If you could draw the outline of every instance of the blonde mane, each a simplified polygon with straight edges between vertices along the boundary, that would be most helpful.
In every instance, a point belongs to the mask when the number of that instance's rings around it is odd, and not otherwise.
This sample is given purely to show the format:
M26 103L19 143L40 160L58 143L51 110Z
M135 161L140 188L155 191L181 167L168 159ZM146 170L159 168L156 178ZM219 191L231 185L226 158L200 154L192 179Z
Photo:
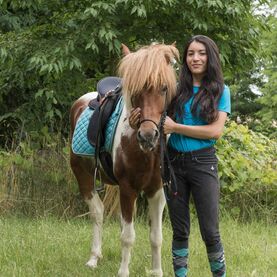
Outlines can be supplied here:
M146 91L160 92L165 85L167 89L168 104L176 94L176 73L171 63L179 59L179 53L177 48L172 45L156 44L154 45L146 46L141 48L137 51L129 54L124 57L119 64L118 73L122 79L123 95L128 104L131 98L139 95Z

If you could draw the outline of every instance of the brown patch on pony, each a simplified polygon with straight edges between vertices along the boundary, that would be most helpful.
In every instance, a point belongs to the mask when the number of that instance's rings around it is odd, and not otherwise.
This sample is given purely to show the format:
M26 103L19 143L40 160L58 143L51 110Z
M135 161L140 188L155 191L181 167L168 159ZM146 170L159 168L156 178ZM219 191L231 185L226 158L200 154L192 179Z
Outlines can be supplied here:
M121 147L117 148L116 159L117 161L114 168L114 172L117 178L122 181L124 179L128 180L128 186L132 188L132 190L138 193L142 190L144 191L147 197L152 197L155 193L161 186L160 167L160 159L159 146L153 151L146 153L140 150L135 133L130 137L122 136L121 141ZM135 157L131 160L130 157ZM135 168L135 174L133 173ZM141 174L139 175L139 171Z
M140 150L134 133L131 138L126 136L122 136L121 145L117 150L116 157L116 162L114 169L115 176L120 180L120 199L122 216L126 222L131 223L134 212L135 201L141 191L144 191L145 195L151 198L162 185L159 166L159 148L152 152L145 153ZM135 157L132 159L129 157ZM137 173L141 172L141 174Z

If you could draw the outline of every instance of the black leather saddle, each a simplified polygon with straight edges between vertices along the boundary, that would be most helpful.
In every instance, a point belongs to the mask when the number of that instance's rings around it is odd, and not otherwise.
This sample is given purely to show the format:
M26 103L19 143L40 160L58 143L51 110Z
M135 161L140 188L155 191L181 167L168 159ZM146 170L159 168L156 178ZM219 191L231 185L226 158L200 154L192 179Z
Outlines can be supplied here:
M112 113L115 108L121 94L121 79L117 77L107 77L100 80L97 84L97 90L98 94L97 98L90 101L89 103L89 107L94 110L88 126L88 134L87 132L89 142L94 146L95 146L99 143L99 138L101 143L104 143L103 138L104 131L108 120Z
M109 92L114 90L121 85L121 78L117 77L109 76L111 77L106 77L100 80L97 84L97 91L101 99Z
M97 84L97 88L98 94L97 98L90 101L89 107L94 110L89 122L87 133L88 140L95 148L95 158L100 160L103 168L106 172L109 177L115 182L117 182L113 174L112 169L112 161L109 153L100 152L100 148L104 145L105 139L104 135L106 126L110 117L116 106L120 98L121 94L121 79L117 77L112 76L101 79Z

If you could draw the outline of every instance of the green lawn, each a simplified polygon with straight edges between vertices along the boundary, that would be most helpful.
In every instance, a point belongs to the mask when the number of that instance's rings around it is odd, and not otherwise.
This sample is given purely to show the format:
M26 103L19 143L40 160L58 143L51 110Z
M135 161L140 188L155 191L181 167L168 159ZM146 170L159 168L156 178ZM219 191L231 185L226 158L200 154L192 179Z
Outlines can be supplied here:
M89 257L91 236L91 225L89 220L83 219L74 219L66 221L50 218L44 218L36 220L13 217L0 218L0 276L6 277L13 276L81 276L108 277L116 276L120 261L120 224L116 221L105 221L103 252L104 257L96 270L91 270L84 265ZM227 277L245 277L249 276L262 277L277 277L277 226L266 226L262 223L257 222L249 224L242 224L225 217L221 222L221 233L224 244L228 270ZM132 254L132 258L130 266L130 277L148 276L147 272L150 268L150 246L148 240L148 225L137 220L136 225L136 242ZM199 234L197 222L193 219L192 226L190 244L189 277L206 277L210 276L204 247ZM163 251L163 263L164 276L172 276L170 245L171 241L171 228L165 221L163 230L164 236Z

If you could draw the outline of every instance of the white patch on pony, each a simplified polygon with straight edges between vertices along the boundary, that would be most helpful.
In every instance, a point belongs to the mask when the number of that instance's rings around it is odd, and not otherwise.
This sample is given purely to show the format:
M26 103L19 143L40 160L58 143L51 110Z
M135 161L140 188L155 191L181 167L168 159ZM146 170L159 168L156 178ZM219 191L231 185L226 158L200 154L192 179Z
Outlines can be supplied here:
M94 99L98 96L98 92L89 92L85 94L80 97L79 99Z
M166 202L163 190L163 188L159 189L152 198L148 198L149 207L150 229L150 239L152 254L152 267L151 274L152 274L159 277L163 276L163 273L161 265L161 257L162 235L162 216L164 208Z
M128 112L129 113L132 107L132 104L130 96L129 98L127 93L123 93L123 97L126 109Z
M129 275L129 264L131 256L131 249L134 243L135 239L135 233L133 221L131 223L127 223L122 217L121 221L122 229L121 235L122 253L122 258L120 268L118 272L118 276L121 277L128 277Z
M120 150L121 146L120 145L121 141L121 137L124 135L130 137L133 133L134 131L129 125L128 117L129 115L127 111L126 107L124 104L121 115L119 119L115 134L114 139L113 145L112 156L113 161L117 160L115 159L118 147Z
M89 261L85 264L88 266L92 268L93 268L97 267L97 263L100 258L102 258L102 254L101 250L102 244L102 234L103 220L104 206L98 194L96 192L91 199L85 199L85 201L88 205L89 206L90 216L93 222L93 237L91 249L91 255Z

